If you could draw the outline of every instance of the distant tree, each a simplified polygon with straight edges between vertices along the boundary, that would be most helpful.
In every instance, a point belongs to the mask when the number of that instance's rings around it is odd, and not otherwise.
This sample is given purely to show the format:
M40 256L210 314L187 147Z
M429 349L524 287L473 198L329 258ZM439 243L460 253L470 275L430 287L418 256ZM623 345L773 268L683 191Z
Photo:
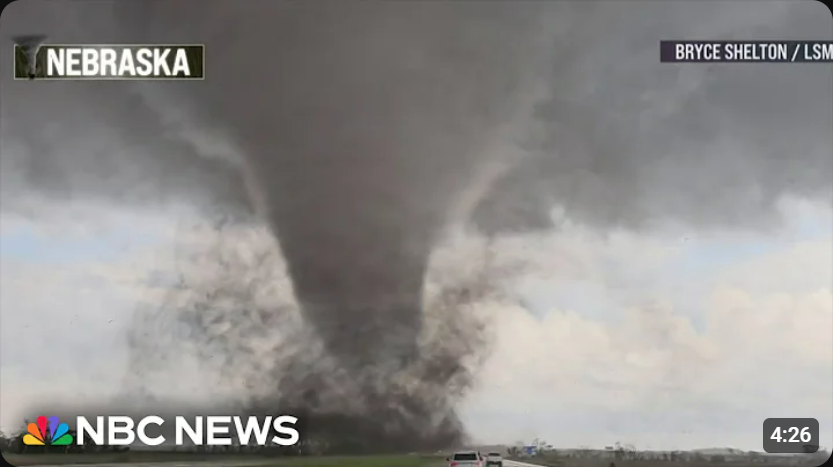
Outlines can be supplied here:
M625 449L623 445L619 442L617 441L614 445L613 447L614 457L617 461L621 461L625 459Z
M637 460L638 456L638 452L635 446L631 444L624 444L623 447L625 459L630 461Z

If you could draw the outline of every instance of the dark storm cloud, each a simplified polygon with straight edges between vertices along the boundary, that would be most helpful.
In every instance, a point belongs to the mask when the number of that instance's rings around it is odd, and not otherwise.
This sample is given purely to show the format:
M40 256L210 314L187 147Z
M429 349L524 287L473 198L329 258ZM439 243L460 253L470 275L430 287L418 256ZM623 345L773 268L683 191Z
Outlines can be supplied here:
M592 219L665 216L712 223L748 221L771 212L769 203L783 193L823 197L829 192L831 131L831 65L669 65L656 62L656 40L676 37L809 39L831 37L831 19L824 5L817 2L763 2L751 13L746 2L669 3L633 2L564 2L547 7L553 14L545 19L555 39L541 60L551 74L552 98L537 105L538 127L523 149L538 153L499 182L479 213L482 224L497 223L486 214L516 220L525 211L544 212L551 203L565 203L574 214ZM431 83L417 77L489 90L528 70L507 70L515 41L530 15L469 6L468 19L486 29L500 30L500 36L456 27L467 13L462 7L436 7L420 16L403 9L415 6L368 4L363 7L309 6L288 2L252 9L249 5L192 9L188 1L132 3L115 10L110 2L42 2L16 2L2 14L5 35L43 30L68 42L203 38L216 44L215 71L232 62L231 70L265 67L245 54L268 49L249 45L225 55L237 40L269 44L277 79L269 87L284 89L275 95L299 127L311 118L296 113L297 108L313 109L318 101L350 113L357 125L379 113L372 102L388 101L385 92L401 95L401 104L387 104L392 116L398 105L417 117L429 103L416 106L405 99L420 101ZM209 202L246 199L237 171L226 161L209 158L181 140L177 126L160 124L160 108L123 83L53 83L46 85L4 82L3 129L5 137L3 193L21 193L32 187L80 196L99 192L139 200L182 196L192 202L206 192ZM239 106L254 120L268 103L233 98L234 92L212 92L246 87L268 79L226 72L235 81L229 85L222 76L189 93L209 93L208 106ZM476 91L460 92L450 85L443 87L437 108L450 109ZM492 99L479 99L483 108L457 107L477 118L456 124L476 127L484 119ZM233 120L230 115L202 110L193 112L206 122ZM40 147L35 158L8 149L17 142ZM257 125L239 123L235 133L244 146L256 144L238 133L258 131ZM436 130L414 116L409 134ZM414 77L411 83L385 74L375 60L390 63L385 70ZM329 137L296 139L336 140L322 125L315 132ZM8 79L11 60L2 61L4 81ZM163 86L168 93L180 93L184 85ZM516 11L540 6L515 2ZM454 42L453 32L474 40ZM353 108L369 107L364 118ZM352 97L363 105L344 105ZM327 85L341 75L341 85ZM609 213L611 204L623 214Z
M256 4L148 1L115 7L107 3L43 4L24 2L30 16L7 29L38 29L65 42L205 42L212 78L199 83L149 85L141 89L115 84L61 83L47 93L28 86L3 106L16 124L8 133L38 141L40 128L56 122L58 135L105 139L104 127L112 126L141 141L150 142L129 153L121 147L90 150L44 145L14 157L23 177L12 196L32 191L62 196L103 196L156 204L194 199L199 204L235 204L242 193L249 193L278 238L302 313L343 376L333 380L334 372L311 363L312 344L266 369L275 395L263 398L306 417L310 425L341 438L357 435L361 444L384 439L388 449L429 448L459 440L461 425L453 411L454 385L467 387L468 370L461 363L481 333L475 325L457 329L458 314L449 312L441 327L458 331L459 350L420 349L418 341L423 325L423 281L432 244L445 223L446 209L481 162L479 155L494 128L504 122L534 74L536 8L514 9L511 4L371 3L366 4L262 2ZM191 107L197 120L226 130L246 159L240 166L250 190L229 170L236 161L201 159L193 148L155 137L169 129L152 114L169 112L173 102ZM206 349L237 356L246 355L230 334L216 335L212 323L177 308L176 317L187 322L192 338ZM246 299L252 285L240 282L230 290L223 282L198 284L214 301L236 296L239 310L222 316L235 329L247 329L253 311ZM97 173L97 156L114 158L111 165L122 168L108 182ZM394 383L403 373L428 383L426 389L411 392ZM153 345L154 335L138 332L130 344L139 350ZM359 395L373 411L349 411L350 401ZM472 293L464 290L444 302L464 306ZM41 83L5 83L8 90ZM274 307L260 313L267 317L283 313ZM335 393L338 403L321 408ZM36 7L47 4L51 18ZM48 119L41 120L44 110L55 110ZM89 115L69 114L83 108ZM343 393L352 381L355 391Z
M700 227L763 227L777 222L776 204L785 194L830 201L833 172L833 73L831 65L779 66L760 64L675 65L658 63L657 41L672 38L723 40L738 39L830 39L833 34L833 20L827 7L817 2L762 2L754 12L743 2L625 2L600 4L562 36L564 42L554 48L552 97L537 106L539 146L530 144L538 153L500 179L475 212L476 223L491 232L547 225L552 204L562 205L570 218L602 226L617 225L636 227L650 222L673 220Z
M21 0L2 15L3 34L46 33L56 42L205 42L209 77L203 82L147 84L9 82L10 48L2 48L3 208L16 209L32 195L57 200L103 198L122 205L185 202L241 217L260 211L278 238L305 319L348 375L382 371L392 376L428 358L416 343L423 326L422 290L429 255L447 220L451 207L482 168L503 156L486 156L500 126L514 119L522 161L491 186L473 213L473 221L488 233L547 227L549 208L561 204L572 218L604 227L674 219L695 225L758 226L775 219L774 205L783 194L830 199L833 76L830 65L658 65L658 40L673 38L830 38L831 19L821 3L729 2L313 2L150 0L131 2L48 2ZM403 395L390 388L367 388L379 405L407 405L424 419L435 417L425 395ZM216 128L242 153L206 156L204 137L190 137L178 124ZM309 366L300 365L293 383L302 406L328 387ZM543 80L549 94L517 121ZM187 116L175 125L166 120L170 112L184 110ZM443 364L457 372L460 354ZM379 426L361 432L378 437ZM244 318L226 317L235 326Z

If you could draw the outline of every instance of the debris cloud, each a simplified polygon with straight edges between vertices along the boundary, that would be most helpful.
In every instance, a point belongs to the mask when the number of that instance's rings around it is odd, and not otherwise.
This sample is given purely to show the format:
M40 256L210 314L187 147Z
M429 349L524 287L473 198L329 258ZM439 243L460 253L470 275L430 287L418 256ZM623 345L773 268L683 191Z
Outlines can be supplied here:
M224 263L225 245L202 251L188 262L217 261L223 273L188 280L190 295L166 303L165 313L139 314L130 344L138 350L160 346L161 334L181 326L206 363L223 355L222 371L252 367L251 406L292 408L333 439L355 435L359 446L387 444L398 450L441 447L464 437L453 407L473 381L468 358L485 355L484 330L464 309L485 298L472 290L498 289L499 280L471 283L461 277L442 284L439 302L426 301L428 265L450 222L470 221L487 236L552 228L554 206L571 219L604 230L617 227L641 229L672 221L699 228L765 228L778 223L778 202L788 195L831 202L833 99L831 65L792 66L770 65L680 66L658 63L658 40L679 37L817 39L832 35L827 9L822 3L772 2L750 6L745 2L658 4L654 2L303 2L175 0L45 2L30 0L9 5L1 19L4 35L46 33L53 42L205 43L207 80L187 83L10 82L10 48L2 48L2 210L37 218L68 203L109 202L117 209L184 204L229 222L206 236L267 225L272 243L249 263ZM259 292L282 282L283 298L255 304ZM277 347L247 348L260 336L289 336Z

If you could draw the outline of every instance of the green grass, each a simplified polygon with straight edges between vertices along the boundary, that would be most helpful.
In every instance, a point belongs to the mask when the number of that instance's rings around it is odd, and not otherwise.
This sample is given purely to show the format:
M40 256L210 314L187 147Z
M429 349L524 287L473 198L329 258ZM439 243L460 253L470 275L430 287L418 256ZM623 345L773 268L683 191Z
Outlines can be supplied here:
M443 465L441 458L424 457L416 456L358 456L354 457L320 457L298 458L274 463L269 465L293 467L340 467L342 466L349 467L435 467Z
M225 466L244 465L250 465L254 463L268 467L443 467L444 459L440 457L411 455L405 456L364 456L318 457L269 458L241 455L182 453L128 452L124 453L102 454L18 454L2 453L5 460L15 467L43 465L124 463L141 462L180 462L223 461Z

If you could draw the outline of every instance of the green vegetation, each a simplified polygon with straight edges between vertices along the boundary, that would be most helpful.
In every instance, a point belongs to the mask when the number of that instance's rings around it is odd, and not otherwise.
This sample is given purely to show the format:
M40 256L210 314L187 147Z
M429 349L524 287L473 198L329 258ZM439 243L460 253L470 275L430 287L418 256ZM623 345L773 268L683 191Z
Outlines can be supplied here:
M198 462L202 461L221 462L226 466L239 466L290 467L440 467L444 465L443 457L411 455L403 456L360 456L267 458L251 456L225 456L221 454L178 453L172 452L126 452L113 454L20 454L2 453L5 460L14 466L22 467L40 465L124 463L139 462Z
M284 462L276 462L270 465L293 467L380 467L435 467L444 465L443 458L412 455L414 456L356 456L334 457L300 457L289 459Z
M435 455L320 455L327 452L324 447L308 442L292 447L227 446L217 447L201 447L196 451L173 450L167 451L132 450L123 446L98 446L94 444L57 446L28 446L22 441L26 431L22 428L17 434L9 435L0 432L0 449L4 458L12 465L21 467L43 465L83 464L160 463L167 462L188 463L209 462L216 463L221 462L223 466L308 467L440 467L445 465L444 457ZM78 440L74 429L68 433ZM384 451L385 446L378 446L380 451Z

